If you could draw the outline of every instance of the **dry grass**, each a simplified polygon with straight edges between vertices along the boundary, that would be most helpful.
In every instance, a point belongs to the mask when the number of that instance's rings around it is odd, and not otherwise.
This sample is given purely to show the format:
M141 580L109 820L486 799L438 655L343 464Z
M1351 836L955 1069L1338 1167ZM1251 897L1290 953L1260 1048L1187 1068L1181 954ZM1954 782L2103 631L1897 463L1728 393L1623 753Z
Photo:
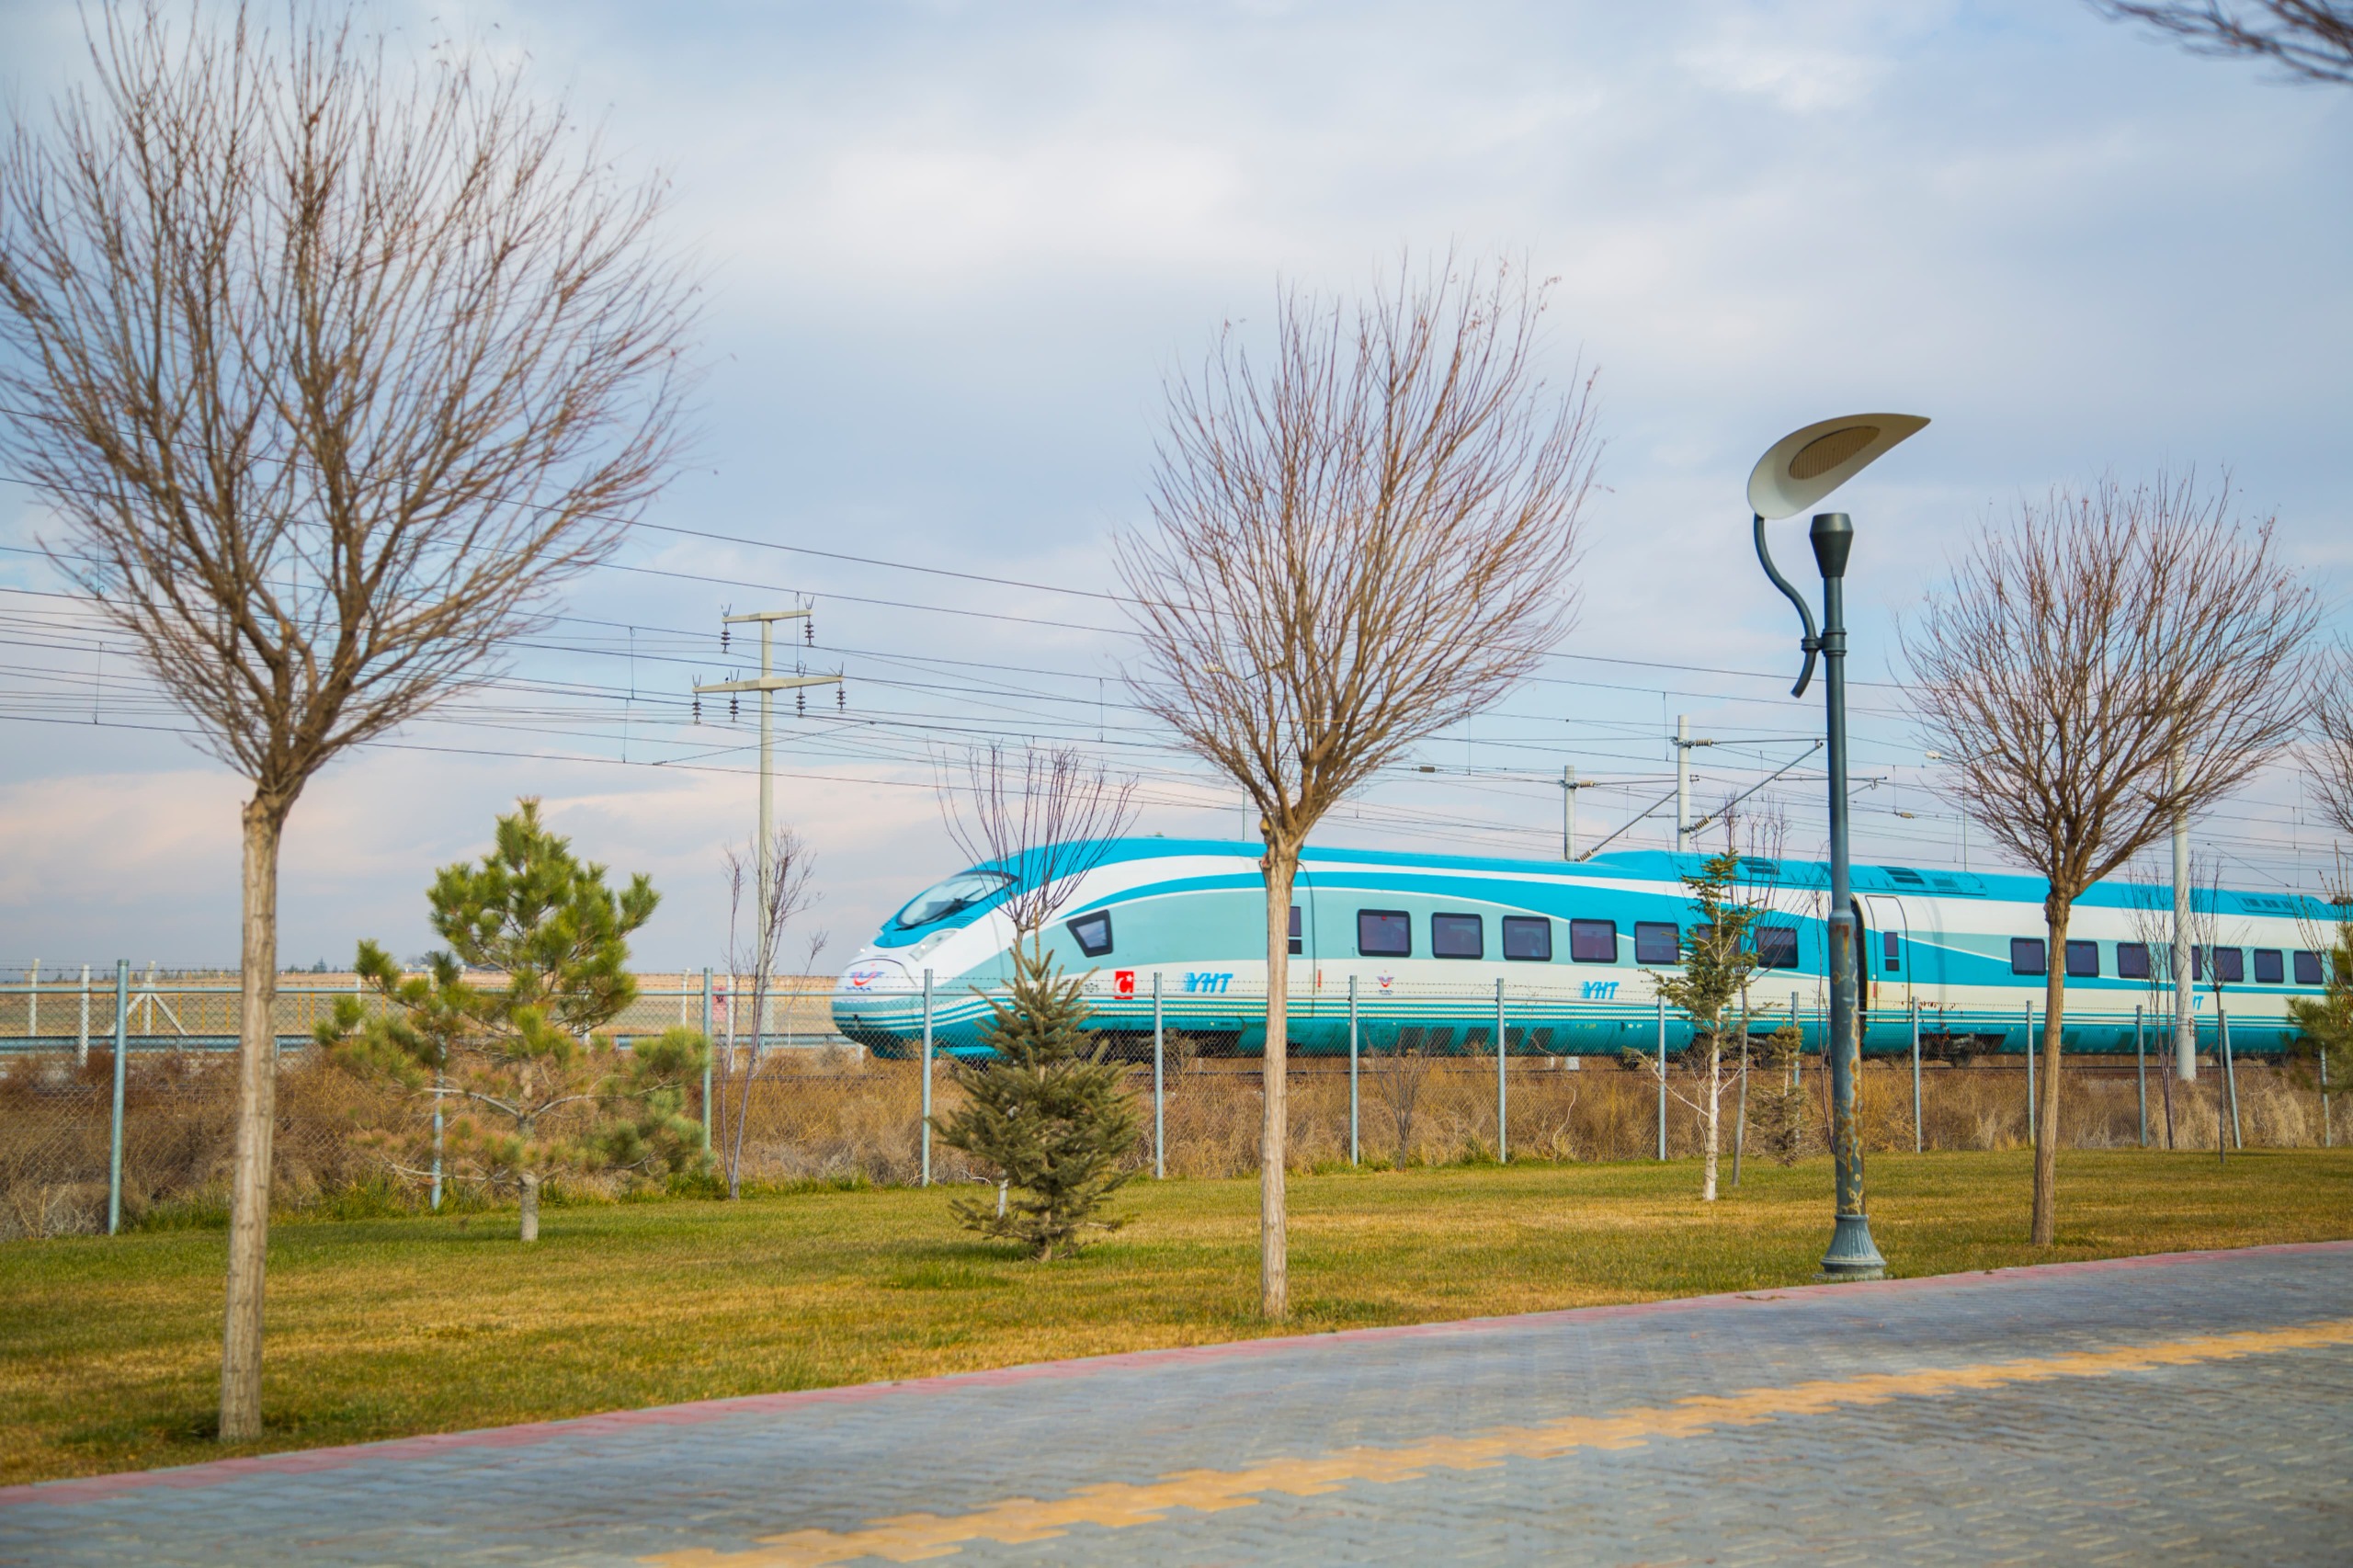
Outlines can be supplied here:
M1256 1190L1247 1179L1131 1186L1118 1201L1131 1223L1076 1261L1035 1267L951 1229L942 1191L817 1190L725 1202L582 1205L551 1210L537 1247L522 1248L506 1213L281 1224L271 1239L267 1449L300 1448L696 1399L994 1367L1047 1358L1256 1335ZM1827 1237L1829 1170L1817 1159L1789 1169L1750 1167L1745 1188L1710 1209L1698 1204L1692 1164L1492 1165L1306 1176L1294 1181L1293 1328L1304 1332L1802 1283ZM0 1482L211 1459L223 1238L214 1231L18 1242L0 1249ZM1875 1232L1900 1273L1921 1274L2046 1260L2353 1235L2353 1152L2267 1152L2232 1157L2131 1153L2075 1153L2062 1159L2061 1244L2040 1256L2025 1245L2028 1163L2019 1153L1881 1155L1871 1165Z

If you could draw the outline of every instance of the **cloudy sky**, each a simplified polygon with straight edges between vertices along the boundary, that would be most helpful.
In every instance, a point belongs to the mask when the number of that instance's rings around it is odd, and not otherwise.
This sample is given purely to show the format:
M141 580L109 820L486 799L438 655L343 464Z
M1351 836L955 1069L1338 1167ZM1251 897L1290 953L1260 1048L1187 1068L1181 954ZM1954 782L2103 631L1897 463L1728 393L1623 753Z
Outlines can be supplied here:
M1557 855L1563 765L1600 782L1578 806L1587 842L1659 799L1675 715L1715 739L1698 792L1709 802L1802 754L1820 711L1786 700L1795 631L1747 552L1742 484L1758 451L1788 428L1839 412L1894 407L1935 423L1839 497L1862 530L1852 574L1859 677L1893 681L1893 630L1972 530L2055 484L2195 468L2279 528L2343 628L2353 575L2353 92L2282 85L2252 66L2195 59L2066 4L1518 5L517 4L374 7L402 50L452 33L530 60L534 81L599 121L622 162L674 182L673 243L709 279L697 455L614 564L581 582L497 688L335 765L298 806L285 851L284 957L343 963L359 936L424 950L423 889L437 865L482 850L495 812L536 793L585 854L654 877L667 901L639 945L648 965L715 963L725 916L718 861L753 820L753 730L713 702L693 724L688 686L743 670L743 642L719 644L722 609L813 607L806 668L845 672L847 705L779 720L779 809L816 855L831 966L956 858L939 826L929 757L979 737L1077 739L1146 779L1145 832L1235 834L1240 798L1169 749L1124 703L1107 540L1140 524L1164 391L1227 321L1262 328L1279 283L1352 294L1403 252L1514 256L1555 279L1547 354L1555 381L1597 371L1606 489L1590 508L1578 631L1502 710L1446 731L1324 831L1325 842ZM29 547L51 527L20 484L0 494L0 963L234 961L238 780L190 747L127 653L78 612ZM1859 855L1919 864L1992 863L1942 804L1891 686L1858 687ZM2254 885L2308 884L2327 847L2288 771L2259 780L2200 831L2228 876ZM73 5L5 0L0 41L11 111L34 115L78 69ZM1779 787L1797 849L1820 839L1819 782ZM1655 815L1618 843L1662 843Z

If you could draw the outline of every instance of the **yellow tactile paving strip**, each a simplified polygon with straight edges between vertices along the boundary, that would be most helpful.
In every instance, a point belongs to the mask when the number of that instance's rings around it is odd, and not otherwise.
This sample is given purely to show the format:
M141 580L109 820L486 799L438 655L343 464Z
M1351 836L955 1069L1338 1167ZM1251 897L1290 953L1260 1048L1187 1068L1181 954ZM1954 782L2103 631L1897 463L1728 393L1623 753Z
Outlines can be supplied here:
M875 1520L868 1528L843 1533L810 1528L766 1538L751 1551L725 1552L697 1549L642 1559L659 1568L812 1568L869 1557L902 1563L953 1554L969 1541L1019 1543L1057 1537L1077 1524L1117 1529L1162 1521L1172 1508L1207 1512L1252 1506L1264 1494L1313 1495L1351 1484L1413 1481L1434 1470L1475 1471L1512 1459L1548 1459L1581 1449L1611 1449L1910 1397L1927 1397L2075 1378L2093 1378L2294 1350L2353 1345L2353 1318L2297 1326L2197 1337L2138 1346L1754 1389L1724 1396L1703 1395L1598 1417L1576 1417L1464 1437L1438 1437L1399 1447L1353 1447L1314 1457L1280 1459L1238 1470L1188 1470L1145 1483L1105 1483L1051 1502L1016 1496L960 1515L913 1514Z

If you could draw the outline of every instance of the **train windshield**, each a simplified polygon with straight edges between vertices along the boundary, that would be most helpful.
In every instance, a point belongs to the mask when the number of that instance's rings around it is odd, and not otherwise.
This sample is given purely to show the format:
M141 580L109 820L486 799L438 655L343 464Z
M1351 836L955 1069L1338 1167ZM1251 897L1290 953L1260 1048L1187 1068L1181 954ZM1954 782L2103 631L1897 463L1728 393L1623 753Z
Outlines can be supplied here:
M1015 880L1003 872L968 871L947 880L916 897L895 916L893 923L899 929L911 929L949 917L987 899L1008 885Z

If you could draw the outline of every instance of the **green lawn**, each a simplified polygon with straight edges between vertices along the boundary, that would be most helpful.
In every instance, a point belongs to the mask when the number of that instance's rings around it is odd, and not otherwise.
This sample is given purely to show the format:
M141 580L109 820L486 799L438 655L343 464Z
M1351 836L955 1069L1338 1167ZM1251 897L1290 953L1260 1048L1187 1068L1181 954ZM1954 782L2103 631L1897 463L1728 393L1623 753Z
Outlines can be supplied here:
M1139 1183L1120 1197L1130 1225L1075 1261L1033 1266L951 1229L943 1191L830 1191L728 1203L691 1201L554 1209L535 1248L513 1240L511 1214L279 1224L271 1242L266 1441L229 1451L207 1440L214 1411L224 1235L214 1230L8 1244L0 1256L0 1483L721 1397L1256 1335L1255 1182ZM1803 1283L1828 1236L1829 1167L1815 1160L1789 1170L1751 1168L1745 1191L1702 1207L1693 1164L1461 1168L1295 1176L1291 1188L1295 1333ZM2219 1169L2211 1154L2077 1153L2063 1160L2061 1244L2040 1255L2026 1244L2027 1153L1876 1155L1871 1165L1873 1227L1897 1274L1924 1274L2147 1252L2353 1236L2353 1152L2249 1152Z

